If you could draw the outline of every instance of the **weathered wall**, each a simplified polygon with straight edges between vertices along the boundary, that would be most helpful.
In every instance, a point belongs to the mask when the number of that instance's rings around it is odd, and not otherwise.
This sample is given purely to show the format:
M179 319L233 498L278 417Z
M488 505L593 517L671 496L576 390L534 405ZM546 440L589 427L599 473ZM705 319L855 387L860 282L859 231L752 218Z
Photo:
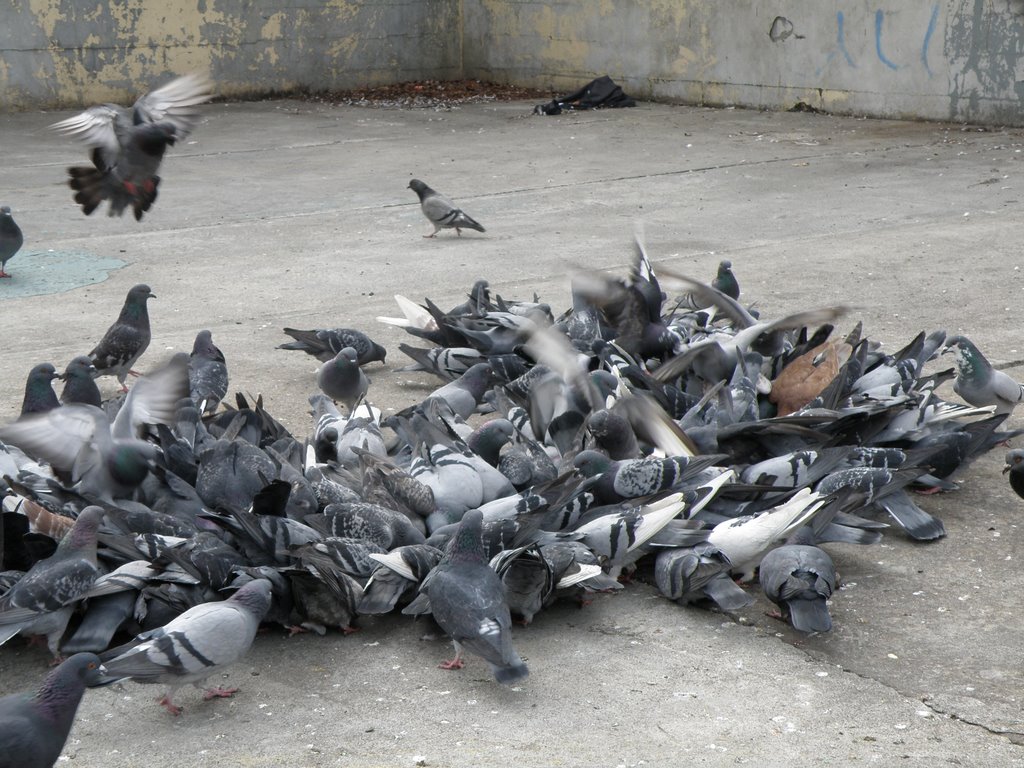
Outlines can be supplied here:
M458 0L91 0L0 0L0 109L78 105L134 98L141 86L192 70L209 72L224 95L278 92L303 87L321 89L394 82L425 77L444 79L461 77Z
M801 101L832 112L881 116L1024 123L1024 0L943 0L923 3L891 0L778 0L773 4L757 0L566 0L542 3L533 0L465 0L463 53L466 75L566 91L599 74L609 74L633 96L715 105L787 108Z

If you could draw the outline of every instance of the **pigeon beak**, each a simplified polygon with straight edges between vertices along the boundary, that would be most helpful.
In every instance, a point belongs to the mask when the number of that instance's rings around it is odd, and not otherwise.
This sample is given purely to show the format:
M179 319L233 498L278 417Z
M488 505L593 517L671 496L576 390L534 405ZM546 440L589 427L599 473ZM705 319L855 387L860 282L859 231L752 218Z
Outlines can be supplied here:
M1006 464L1002 470L1001 474L1006 474L1012 469L1012 465L1008 464Z

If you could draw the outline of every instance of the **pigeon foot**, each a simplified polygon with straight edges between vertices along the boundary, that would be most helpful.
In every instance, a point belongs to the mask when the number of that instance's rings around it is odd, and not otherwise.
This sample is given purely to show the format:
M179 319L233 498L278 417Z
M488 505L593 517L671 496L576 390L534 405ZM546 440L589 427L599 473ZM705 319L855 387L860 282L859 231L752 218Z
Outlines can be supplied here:
M213 688L205 689L203 700L210 700L214 698L231 698L238 690L238 688L231 688L211 687Z
M173 704L168 694L164 696L158 700L158 704L162 706L174 716L179 716L183 712L181 708Z
M458 657L449 661L442 662L439 666L439 668L447 670L453 670L460 669L464 667L464 662Z

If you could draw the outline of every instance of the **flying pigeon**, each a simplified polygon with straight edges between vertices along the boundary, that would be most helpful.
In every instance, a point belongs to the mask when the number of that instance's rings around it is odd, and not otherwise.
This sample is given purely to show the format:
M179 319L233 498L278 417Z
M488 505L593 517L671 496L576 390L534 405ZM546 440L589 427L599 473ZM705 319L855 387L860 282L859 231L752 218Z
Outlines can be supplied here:
M37 413L42 413L57 408L61 405L52 387L52 382L58 375L54 366L50 363L41 363L31 369L27 378L21 411L22 416Z
M459 236L463 228L476 230L480 232L487 231L481 225L460 209L455 206L453 202L418 179L413 179L408 183L408 188L416 192L420 200L421 208L424 215L434 226L433 232L423 237L432 238L443 228L454 228Z
M528 668L512 646L510 613L500 578L489 566L484 553L482 537L482 512L470 509L464 516L446 554L428 576L421 590L427 593L434 619L451 637L456 649L455 658L440 665L445 669L457 669L463 667L462 654L467 649L483 658L489 665L497 681L506 684L514 683L528 676Z
M213 342L210 330L200 330L195 339L189 362L190 397L201 408L204 414L214 412L228 391L228 372L223 353Z
M0 698L0 765L22 768L51 768L56 764L65 744L86 687L96 684L103 670L99 658L93 653L81 653L71 657L49 673L35 692L14 693Z
M285 327L284 332L296 341L278 345L278 349L303 351L325 363L346 347L352 347L356 352L359 366L376 361L385 362L386 349L371 339L364 333L355 329L345 328L302 330Z
M212 98L211 84L205 76L190 74L178 78L138 99L131 109L112 104L94 106L77 115L53 124L51 128L80 139L89 147L93 166L76 166L68 169L70 186L75 192L74 198L87 216L105 200L109 200L109 215L121 215L129 205L138 221L156 200L160 178L157 173L167 147L187 137L199 120L197 106Z
M345 347L319 368L317 375L317 383L321 390L329 397L344 404L351 415L358 404L366 395L370 382L359 366L356 350L351 347Z
M99 507L91 506L84 509L79 515L70 531L62 539L53 555L36 563L0 600L0 645L17 634L46 636L48 648L55 659L59 659L59 644L76 603L92 585L99 573L96 557L97 533L105 512Z
M1024 398L1024 386L1004 372L995 370L973 342L963 336L955 336L947 340L946 351L954 351L958 371L953 390L972 406L995 406L995 414L1011 413L1019 402Z
M131 368L149 346L151 335L147 303L148 299L156 297L147 284L137 284L130 289L117 319L107 330L95 348L89 353L89 357L97 369L97 375L115 375L122 387L122 391L127 391L125 380L128 374L139 375Z
M140 634L127 644L103 654L105 668L101 678L102 685L127 678L139 683L163 683L169 686L168 691L158 702L173 714L178 715L182 710L171 701L175 692L184 685L191 684L201 688L208 677L240 659L250 648L260 623L271 606L271 583L266 579L254 579L243 586L227 600L204 603L189 609L161 628ZM237 688L208 687L203 698L229 697L236 692Z
M3 205L0 209L0 278L11 278L10 274L5 271L6 264L19 250L23 243L23 234L11 215L11 208Z
M64 385L60 397L60 401L63 405L82 404L100 407L102 403L102 397L99 389L95 381L97 371L91 359L84 355L79 355L71 360L59 378L63 379Z
M767 553L761 561L759 572L759 579L766 597L780 607L782 618L787 618L796 630L807 633L831 631L832 621L826 604L835 589L837 577L833 562L829 555L818 547L798 544L788 544Z

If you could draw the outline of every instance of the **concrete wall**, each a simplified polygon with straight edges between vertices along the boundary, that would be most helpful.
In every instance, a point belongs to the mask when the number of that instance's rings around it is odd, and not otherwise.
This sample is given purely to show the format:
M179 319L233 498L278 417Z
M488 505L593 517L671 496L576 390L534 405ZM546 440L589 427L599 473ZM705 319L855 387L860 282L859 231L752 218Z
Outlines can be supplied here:
M461 76L458 0L374 0L370 3L342 0L29 0L0 0L0 109L80 105L135 98L141 87L194 69L209 72L223 95L265 94L301 88L341 88L422 78L454 79Z
M472 77L569 91L598 74L610 74L632 95L700 104L787 108L800 101L824 110L841 113L1024 124L1024 0L873 0L569 0L51 0L0 0L0 109L78 105L135 96L140 87L188 70L208 70L225 95L266 94L299 88L326 89L418 79Z
M701 104L787 108L800 101L821 109L840 113L1023 124L1024 120L1024 2L1020 0L943 0L931 2L840 0L727 0L562 0L556 3L527 0L464 0L464 65L467 76L552 88L564 92L599 74L609 74L632 95Z

